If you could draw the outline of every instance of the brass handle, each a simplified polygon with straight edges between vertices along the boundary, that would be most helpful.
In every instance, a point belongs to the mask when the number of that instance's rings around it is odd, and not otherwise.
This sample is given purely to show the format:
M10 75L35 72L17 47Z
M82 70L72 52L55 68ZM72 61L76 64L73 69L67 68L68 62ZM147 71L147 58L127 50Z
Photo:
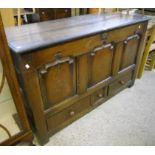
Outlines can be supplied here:
M74 110L73 112L72 110L70 113L70 116L74 116L75 114Z
M67 11L69 10L65 9L65 13L69 12Z
M126 83L122 80L121 79L120 84L124 85Z
M42 12L43 16L45 13L46 12Z
M102 95L101 93L97 95L100 99L101 98L103 97L103 93Z

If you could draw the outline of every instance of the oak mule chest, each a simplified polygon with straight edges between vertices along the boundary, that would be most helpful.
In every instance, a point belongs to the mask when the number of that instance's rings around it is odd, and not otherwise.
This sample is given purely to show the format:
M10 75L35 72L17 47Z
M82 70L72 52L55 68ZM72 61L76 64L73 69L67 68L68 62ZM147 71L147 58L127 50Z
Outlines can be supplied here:
M26 25L18 27L13 27L5 29L8 42L13 58L21 88L26 102L25 108L26 107L30 120L35 128L38 137L41 143L42 144L46 143L51 135L58 131L78 118L90 111L116 94L125 88L130 87L134 84L139 62L142 54L143 44L148 21L148 17L135 14L135 15L116 13L100 14L93 14L74 17Z

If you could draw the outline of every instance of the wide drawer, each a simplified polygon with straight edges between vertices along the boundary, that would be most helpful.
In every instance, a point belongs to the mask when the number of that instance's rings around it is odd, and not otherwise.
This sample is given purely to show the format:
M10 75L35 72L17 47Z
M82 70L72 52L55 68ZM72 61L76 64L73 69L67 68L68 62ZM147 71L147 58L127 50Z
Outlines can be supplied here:
M113 82L113 83L109 85L108 95L113 95L117 93L126 87L130 84L131 84L132 76L133 72L129 72L127 73L117 80Z
M92 106L96 106L103 102L106 98L107 96L107 87L105 87L103 88L98 90L94 93L93 94L92 96L91 94L91 104Z
M48 118L47 119L47 123L48 131L56 132L56 131L70 123L74 120L82 115L87 109L91 107L90 101L90 97L87 97L79 101L74 103L74 104L69 107L68 107L61 111L53 115Z

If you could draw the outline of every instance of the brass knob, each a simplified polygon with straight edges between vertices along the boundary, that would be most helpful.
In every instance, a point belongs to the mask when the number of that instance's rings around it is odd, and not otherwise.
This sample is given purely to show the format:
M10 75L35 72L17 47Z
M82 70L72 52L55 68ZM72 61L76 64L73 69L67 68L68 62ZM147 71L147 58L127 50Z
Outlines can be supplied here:
M102 94L98 94L98 97L101 98L104 96Z
M121 79L120 84L124 85L126 83L122 80Z
M75 114L74 110L73 112L72 110L70 113L70 116L74 116Z
M43 16L45 13L46 12L42 12Z

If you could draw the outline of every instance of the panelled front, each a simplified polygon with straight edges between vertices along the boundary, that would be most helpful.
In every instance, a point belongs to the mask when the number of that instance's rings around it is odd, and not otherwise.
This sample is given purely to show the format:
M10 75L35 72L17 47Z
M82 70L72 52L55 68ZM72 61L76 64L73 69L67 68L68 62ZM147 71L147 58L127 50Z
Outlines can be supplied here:
M137 24L122 29L118 29L118 36L115 36L115 32L116 30L96 35L61 45L57 45L57 46L44 51L38 51L31 56L35 58L35 60L31 60L31 65L37 70L39 82L39 85L43 101L44 108L45 110L55 106L66 100L71 98L77 95L81 95L87 92L90 87L96 87L100 82L105 83L112 80L116 76L118 75L120 71L131 66L135 63L137 53L140 40L140 34L142 30L142 25L139 31L139 25ZM29 56L22 57L27 61Z
M25 67L25 64L29 64L31 66L30 70L34 70L40 91L39 89L38 91L41 95L43 106L44 118L46 123L47 131L53 133L57 131L77 118L83 115L87 110L92 109L100 104L123 89L131 85L133 81L133 75L135 71L136 60L142 35L143 33L144 24L140 24L140 29L138 24L125 27L119 29L101 33L72 41L44 49L22 56L22 66ZM27 76L26 70L23 76ZM29 62L28 59L31 56L32 58Z

